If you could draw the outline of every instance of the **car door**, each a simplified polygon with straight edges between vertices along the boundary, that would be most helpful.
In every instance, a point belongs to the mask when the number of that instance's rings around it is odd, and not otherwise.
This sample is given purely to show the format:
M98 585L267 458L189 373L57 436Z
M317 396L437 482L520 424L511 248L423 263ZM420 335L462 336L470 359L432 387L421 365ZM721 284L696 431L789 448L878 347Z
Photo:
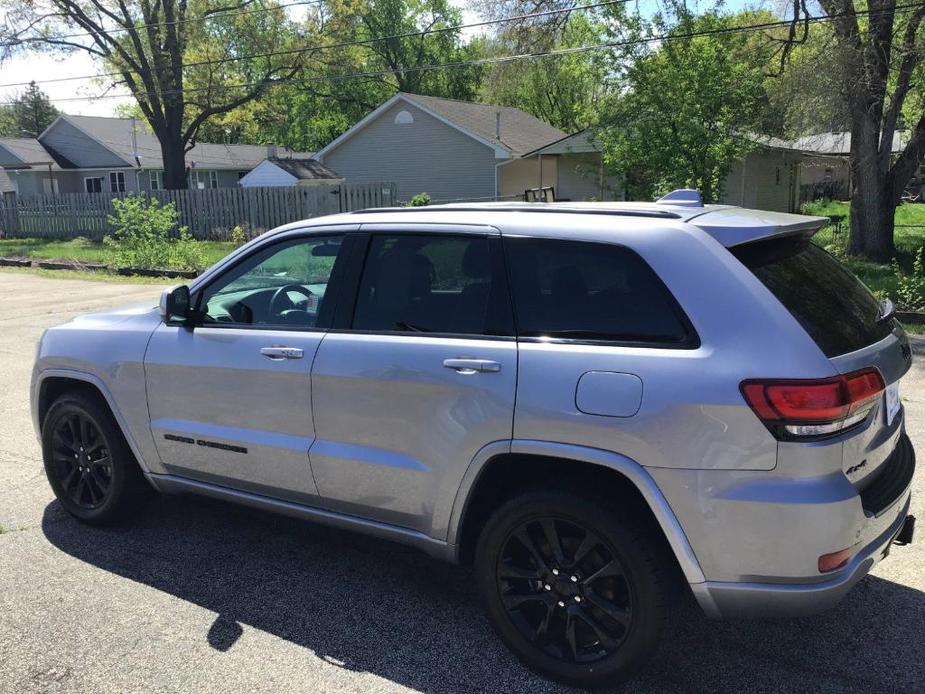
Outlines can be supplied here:
M309 235L289 235L258 247L194 293L191 303L200 315L194 327L162 324L153 334L146 353L145 369L151 430L163 465L173 474L296 501L313 501L318 494L311 473L308 453L313 437L310 366L333 313L345 236L341 233L320 231Z
M324 336L312 370L313 408L316 436L309 455L319 492L328 508L432 534L435 511L447 513L468 464L483 445L511 438L517 368L517 353L497 231L483 227L429 227L383 225L370 229L354 272L358 289L347 310L338 310L338 327Z

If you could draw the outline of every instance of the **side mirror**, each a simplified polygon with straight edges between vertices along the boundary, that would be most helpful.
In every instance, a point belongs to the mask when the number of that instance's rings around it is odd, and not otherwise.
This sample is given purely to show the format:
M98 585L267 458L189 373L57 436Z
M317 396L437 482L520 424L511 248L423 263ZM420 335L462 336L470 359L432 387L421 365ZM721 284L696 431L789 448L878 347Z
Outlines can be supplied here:
M189 287L185 285L179 285L167 289L162 293L159 306L161 319L166 323L185 323L189 320L190 314L190 294Z

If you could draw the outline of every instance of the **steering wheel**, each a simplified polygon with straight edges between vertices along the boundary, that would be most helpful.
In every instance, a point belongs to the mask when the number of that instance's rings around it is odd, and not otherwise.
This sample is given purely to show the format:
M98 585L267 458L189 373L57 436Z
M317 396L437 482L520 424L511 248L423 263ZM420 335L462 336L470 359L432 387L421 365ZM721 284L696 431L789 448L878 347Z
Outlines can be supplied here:
M303 286L295 284L289 284L280 287L276 290L271 299L269 305L269 312L271 316L280 316L284 311L295 308L294 304L288 295L290 291L296 293L303 295L308 299L314 294ZM284 300L289 306L281 305Z

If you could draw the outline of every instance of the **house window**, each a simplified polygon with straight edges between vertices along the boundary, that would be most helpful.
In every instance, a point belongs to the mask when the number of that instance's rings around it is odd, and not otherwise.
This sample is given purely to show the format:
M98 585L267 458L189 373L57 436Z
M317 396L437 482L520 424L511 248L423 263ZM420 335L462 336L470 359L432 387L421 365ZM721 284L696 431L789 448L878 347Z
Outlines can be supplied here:
M102 188L103 178L101 177L84 177L85 187L86 193L98 193L102 192Z
M118 171L120 172L110 172L109 176L110 186L110 192L114 193L125 192L126 189L124 172Z
M210 171L195 170L191 172L191 187L195 189L213 189L218 187L217 171L212 170Z
M164 190L163 177L163 171L157 170L150 170L149 173L150 186L150 190Z

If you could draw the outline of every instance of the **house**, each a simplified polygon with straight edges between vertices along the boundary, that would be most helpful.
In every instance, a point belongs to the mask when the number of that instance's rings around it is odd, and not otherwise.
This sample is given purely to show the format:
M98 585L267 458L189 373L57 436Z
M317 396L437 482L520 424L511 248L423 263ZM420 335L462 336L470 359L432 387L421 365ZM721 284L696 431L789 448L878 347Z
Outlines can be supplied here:
M507 197L522 194L525 189L552 187L557 200L623 200L623 189L619 178L609 175L605 171L601 154L603 147L590 130L583 130L571 135L567 135L547 145L525 154L520 158L502 164L501 197Z
M159 140L136 119L62 115L36 138L0 138L0 163L19 195L32 195L56 193L105 192L114 193L163 189L163 165ZM239 180L267 158L281 156L309 160L313 154L278 150L275 146L198 143L186 155L189 188L237 187Z
M434 202L458 200L496 199L502 195L523 194L523 168L531 165L518 162L525 155L566 137L565 133L519 109L404 93L397 93L319 151L314 157L344 177L349 184L389 181L396 182L399 200L407 200L419 193L427 192Z
M301 186L325 184L338 184L344 181L343 177L335 173L313 158L293 158L273 156L264 160L240 179L239 185L243 187L284 187L297 185Z

